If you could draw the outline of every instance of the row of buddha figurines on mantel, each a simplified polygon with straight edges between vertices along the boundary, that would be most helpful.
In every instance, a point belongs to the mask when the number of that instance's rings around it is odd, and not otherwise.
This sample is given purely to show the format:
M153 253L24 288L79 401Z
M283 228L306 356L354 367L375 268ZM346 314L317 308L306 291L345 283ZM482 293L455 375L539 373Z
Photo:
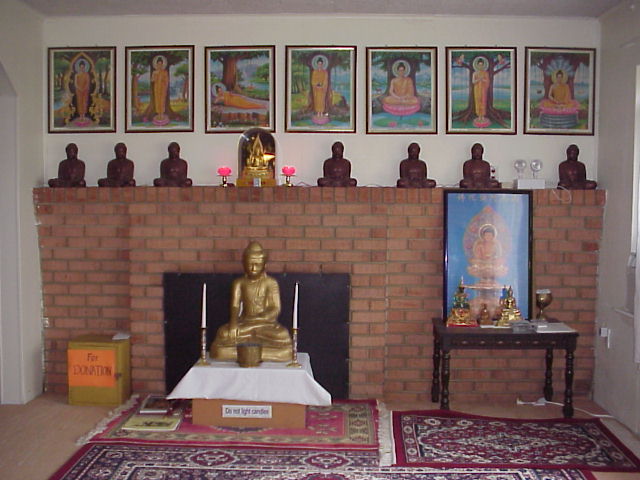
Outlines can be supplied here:
M463 163L463 177L459 183L459 188L478 189L500 189L503 185L492 176L490 163L483 159L484 147L479 143L475 143L471 149L471 158ZM351 163L344 155L344 145L340 142L335 142L332 146L332 156L323 162L323 176L317 179L317 184L321 187L350 187L357 186L357 180L351 176ZM420 146L415 142L408 145L408 157L400 161L399 169L400 177L395 185L399 188L435 188L436 181L427 177L427 164L419 158ZM194 184L187 175L188 163L180 157L180 145L176 142L171 142L168 147L168 157L160 163L160 178L154 179L153 186L166 187L189 187ZM558 169L559 177L558 188L571 189L596 189L597 183L586 178L586 169L583 163L578 160L579 148L573 143L566 149L566 160L560 163ZM132 187L136 185L134 177L134 162L127 158L127 146L123 143L119 143L114 146L115 158L109 161L107 168L107 176L98 180L98 187ZM78 147L74 142L66 146L66 158L59 163L58 177L48 180L49 187L85 187L85 166L83 161L78 158ZM259 184L266 186L275 185L275 155L266 155L258 144L260 154L256 157L255 152L250 153L242 169L242 175L273 181ZM249 177L245 186L254 184Z

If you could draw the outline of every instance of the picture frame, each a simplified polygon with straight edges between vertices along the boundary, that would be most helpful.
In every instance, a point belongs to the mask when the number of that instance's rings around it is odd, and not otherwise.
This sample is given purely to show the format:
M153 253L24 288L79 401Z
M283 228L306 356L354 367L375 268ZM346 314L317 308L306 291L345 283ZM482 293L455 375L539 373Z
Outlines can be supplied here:
M48 133L96 133L116 131L116 47L50 47L48 53Z
M444 263L443 314L446 318L453 304L454 294L462 281L469 299L472 318L477 318L485 303L492 318L496 315L500 299L511 286L518 307L524 319L531 319L532 307L531 297L532 255L532 192L528 190L479 190L445 189L443 202L444 208Z
M125 46L126 85L125 96L125 129L126 133L177 132L194 132L194 45L189 46Z
M587 135L594 135L594 129L596 50L592 48L557 48L525 47L525 63L524 134Z
M437 47L366 47L367 65L367 134L437 134Z
M517 114L516 110L517 86L516 77L517 53L515 47L446 47L447 123L447 133L478 134L516 134Z
M259 127L271 132L275 132L275 71L274 66L275 46L250 46L214 47L205 47L205 133L240 133L252 128Z
M286 46L286 69L285 128L286 132L323 133L356 133L356 92L355 88L356 64L356 46L350 46Z

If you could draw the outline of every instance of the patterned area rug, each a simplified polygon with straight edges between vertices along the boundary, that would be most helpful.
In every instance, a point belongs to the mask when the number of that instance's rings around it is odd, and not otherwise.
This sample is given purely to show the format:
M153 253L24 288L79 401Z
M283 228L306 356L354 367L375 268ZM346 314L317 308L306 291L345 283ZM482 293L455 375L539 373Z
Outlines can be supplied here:
M360 448L378 452L378 426L379 422L378 407L375 401L354 401L336 402L330 406L322 407L309 406L307 410L307 420L305 429L237 428L196 425L192 423L190 406L188 402L175 413L180 417L180 424L174 431L131 430L126 429L130 419L148 418L152 421L155 416L139 415L138 410L141 402L136 398L115 412L95 429L79 441L80 444L91 442L125 442L131 444L159 443L168 444L199 445L286 445L291 448L318 446L336 449L345 448L349 449Z
M522 420L473 416L451 411L450 410L393 412L393 433L395 445L396 465L438 467L469 467L488 466L504 468L522 467L533 468L562 468L617 472L640 472L640 460L629 450L597 419Z
M224 448L178 445L169 446L159 445L104 444L94 443L85 446L49 480L125 479L236 480L496 480L594 480L592 473L575 470L511 469L481 468L459 469L440 469L396 467L376 467L377 457L367 452L349 452L330 450L306 449L232 447Z

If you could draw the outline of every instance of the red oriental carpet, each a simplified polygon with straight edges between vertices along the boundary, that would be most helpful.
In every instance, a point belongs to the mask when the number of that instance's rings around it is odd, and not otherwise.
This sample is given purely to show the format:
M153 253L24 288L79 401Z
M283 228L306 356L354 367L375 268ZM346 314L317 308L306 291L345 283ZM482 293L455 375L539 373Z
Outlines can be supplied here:
M179 421L178 427L174 430L163 430L155 431L152 426L147 429L127 429L132 420L162 420L163 416L139 414L140 401L134 397L130 402L117 410L78 443L108 443L147 444L158 443L180 445L212 445L280 446L285 445L289 448L300 448L320 446L325 449L367 450L377 454L378 450L378 436L379 412L377 403L372 400L354 401L339 401L329 406L317 407L311 406L307 407L307 417L305 429L240 428L193 425L191 415L190 402L186 402L174 412Z
M467 468L485 466L500 468L514 468L518 467L538 469L559 468L614 472L640 472L640 460L613 435L599 419L576 419L524 420L476 416L450 411L436 410L432 411L415 411L393 412L393 432L396 459L395 465L406 466Z
M595 480L591 473L577 470L512 468L508 469L487 468L460 468L432 469L421 467L378 467L376 457L368 452L353 453L338 450L238 447L223 447L147 444L92 443L82 447L80 451L53 475L49 480L126 479L232 480Z

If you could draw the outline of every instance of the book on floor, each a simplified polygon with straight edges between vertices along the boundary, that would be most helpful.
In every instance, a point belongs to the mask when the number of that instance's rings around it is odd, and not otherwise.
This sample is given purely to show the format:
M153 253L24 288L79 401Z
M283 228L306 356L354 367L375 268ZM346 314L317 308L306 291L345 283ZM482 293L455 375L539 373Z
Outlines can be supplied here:
M149 395L143 402L140 407L139 413L146 414L166 414L173 409L172 401L167 399L164 395Z
M172 416L148 414L143 415L134 415L125 422L121 428L124 430L147 431L173 431L177 429L182 419L181 415Z

